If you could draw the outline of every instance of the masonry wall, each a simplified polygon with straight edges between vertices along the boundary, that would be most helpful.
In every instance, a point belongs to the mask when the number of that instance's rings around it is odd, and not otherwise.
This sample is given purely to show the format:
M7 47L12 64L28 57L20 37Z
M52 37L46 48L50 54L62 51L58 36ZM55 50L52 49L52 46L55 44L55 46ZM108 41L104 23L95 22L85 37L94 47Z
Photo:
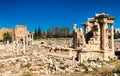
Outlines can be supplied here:
M96 60L97 58L101 58L100 59L104 57L104 53L102 52L94 52L90 51L92 52L80 52L78 58L81 62L86 61L89 59L90 59L93 60L91 59Z
M17 25L15 29L15 40L20 40L22 36L26 36L27 34L27 30L26 26L19 26Z

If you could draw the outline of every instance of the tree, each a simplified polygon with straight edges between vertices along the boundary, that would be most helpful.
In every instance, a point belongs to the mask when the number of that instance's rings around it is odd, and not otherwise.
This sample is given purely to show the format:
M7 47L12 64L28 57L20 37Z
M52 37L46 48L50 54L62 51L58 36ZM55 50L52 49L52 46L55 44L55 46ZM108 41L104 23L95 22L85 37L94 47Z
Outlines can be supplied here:
M51 37L54 37L55 33L55 28L53 26L51 32Z
M51 38L52 37L51 30L49 28L47 31L47 38Z
M3 38L4 41L7 41L12 42L12 38L8 32L6 33L4 33Z
M34 35L37 36L37 31L35 27L35 30Z
M49 38L53 37L56 38L65 37L69 37L70 33L70 31L68 27L61 27L63 28L57 27L52 27L51 31L49 28L47 31L47 37Z
M58 38L61 36L61 28L57 27L55 29L55 37Z
M115 28L114 31L114 39L116 39L120 38L120 33L115 31Z
M38 36L38 34L36 29L35 27L34 36L33 38L36 39L34 40L39 39Z
M68 37L68 36L70 32L69 28L67 27L63 28L62 27L62 31L63 37Z
M41 30L39 26L38 29L38 36L41 37Z
M68 37L68 36L70 32L69 28L65 27L61 28L60 27L56 27L55 30L55 37L59 38L60 37Z
M45 39L46 37L47 39L47 35L44 31L41 35L41 38Z

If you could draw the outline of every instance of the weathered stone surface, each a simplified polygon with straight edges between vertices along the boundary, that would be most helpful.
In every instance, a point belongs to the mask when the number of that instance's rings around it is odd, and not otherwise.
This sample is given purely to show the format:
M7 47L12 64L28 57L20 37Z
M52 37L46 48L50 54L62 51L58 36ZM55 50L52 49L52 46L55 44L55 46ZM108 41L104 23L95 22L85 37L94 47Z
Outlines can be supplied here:
M115 17L111 16L107 14L98 14L93 18L88 18L88 21L85 23L81 25L83 25L85 29L83 30L85 30L83 33L82 28L78 28L77 30L76 25L75 23L73 26L73 47L78 50L77 55L81 55L79 56L78 57L79 61L83 62L85 60L87 61L88 58L94 57L97 55L99 56L95 58L99 58L99 57L104 59L105 60L110 59L108 58L113 58L114 56L114 29L113 31L114 27L113 26ZM108 33L111 33L109 34L111 38L110 39L110 43L108 37ZM91 52L91 50L93 55L88 55L87 53ZM108 30L108 24L110 24L110 30ZM87 49L82 49L85 48ZM100 53L101 51L101 55ZM93 56L94 54L95 56ZM112 17L114 18L111 18ZM109 44L111 45L108 45Z

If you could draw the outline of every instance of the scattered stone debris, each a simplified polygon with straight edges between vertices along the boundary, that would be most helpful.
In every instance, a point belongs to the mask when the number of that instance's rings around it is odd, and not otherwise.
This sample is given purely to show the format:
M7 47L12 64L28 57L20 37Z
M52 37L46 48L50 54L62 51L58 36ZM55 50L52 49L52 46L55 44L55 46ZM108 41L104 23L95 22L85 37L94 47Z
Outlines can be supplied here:
M114 48L113 29L114 17L106 14L96 14L95 18L90 18L87 23L83 24L85 27L85 33L82 32L82 29L76 29L76 25L74 25L73 38L73 43L71 38L69 38L63 39L65 38L57 39L52 38L50 39L42 39L33 41L33 34L27 32L26 27L22 26L17 26L15 29L15 41L14 41L11 43L10 44L7 40L7 44L0 44L0 75L7 76L21 76L21 75L25 76L36 75L34 76L43 75L64 74L66 73L71 74L77 72L92 72L96 69L98 69L102 67L102 65L106 65L110 64L108 62L113 59L114 55ZM107 45L109 44L108 39L108 30L107 24L110 23L111 29L111 34L110 32L111 37L110 44L112 45ZM21 34L20 31L21 30L24 30ZM118 74L114 74L114 76L115 76ZM20 30L19 31L18 29L20 28ZM25 31L25 36L24 34ZM27 36L27 40L26 38Z

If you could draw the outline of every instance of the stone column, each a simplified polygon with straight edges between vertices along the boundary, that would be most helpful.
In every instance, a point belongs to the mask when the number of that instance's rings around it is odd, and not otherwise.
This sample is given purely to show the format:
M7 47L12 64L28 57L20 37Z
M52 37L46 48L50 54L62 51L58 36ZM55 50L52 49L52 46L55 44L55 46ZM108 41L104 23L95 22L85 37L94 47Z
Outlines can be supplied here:
M81 52L79 52L78 57L79 62L83 63L83 53Z
M76 24L73 24L73 47L76 48L77 48L78 41L77 40L77 35L76 28Z
M16 42L16 47L17 55L19 55L19 50L20 52L19 48L19 44L17 39Z
M31 46L33 43L33 33L32 36L32 41Z
M9 44L9 40L7 40L7 46Z
M28 46L28 35L26 35L26 43Z
M109 41L108 36L108 24L106 27L106 49L110 48L109 47L108 44Z
M105 23L107 22L103 23L102 32L102 49L105 50L106 50L106 42L107 38L106 40L107 32L106 31L107 23Z
M15 52L15 47L16 45L14 40L13 43L11 44L13 44L12 48L12 52Z
M110 28L111 32L110 30L111 35L110 46L111 49L114 50L114 29L113 24L110 24Z
M73 30L75 30L77 25L78 24L73 24Z
M98 23L98 39L100 45L100 25Z
M25 36L23 36L23 52L25 55Z

